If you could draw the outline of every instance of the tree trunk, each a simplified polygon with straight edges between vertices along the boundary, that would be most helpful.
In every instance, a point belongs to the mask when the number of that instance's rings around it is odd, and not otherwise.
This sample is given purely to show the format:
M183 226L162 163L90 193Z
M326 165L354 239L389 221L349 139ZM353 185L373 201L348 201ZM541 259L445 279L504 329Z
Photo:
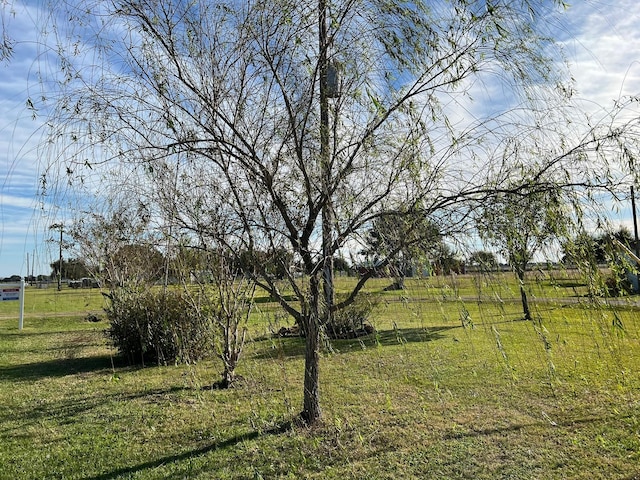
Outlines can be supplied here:
M320 331L316 320L309 319L307 327L306 338L305 361L304 394L303 410L301 415L306 424L310 426L315 424L320 420L321 416L319 388L319 366L320 356L319 352L320 344Z
M329 43L327 37L327 27L326 23L327 11L326 0L319 0L318 4L319 24L319 59L320 77L319 90L320 124L320 161L322 180L322 193L325 198L321 213L322 221L323 280L324 306L322 319L325 326L332 323L332 309L334 301L333 242L333 206L331 188L331 175L332 171L330 155L330 140L329 109L327 77L328 63L328 53Z
M320 324L320 292L318 278L312 278L310 282L310 303L309 308L303 318L305 338L305 369L304 384L303 409L301 416L306 425L310 426L318 423L321 417L319 384L320 338L321 331Z
M237 364L238 355L227 350L223 353L222 358L224 366L224 370L222 374L221 387L224 388L228 388L232 386L236 378L235 371Z
M221 384L220 384L222 388L230 388L233 384L235 380L235 370L236 369L225 366L222 376Z
M531 320L531 315L528 303L528 301L524 285L521 284L520 289L522 304L523 308L524 318L527 320Z
M516 273L519 281L521 298L524 316L524 320L531 320L532 318L528 303L528 301L524 283L525 277L525 273L523 269L518 269Z

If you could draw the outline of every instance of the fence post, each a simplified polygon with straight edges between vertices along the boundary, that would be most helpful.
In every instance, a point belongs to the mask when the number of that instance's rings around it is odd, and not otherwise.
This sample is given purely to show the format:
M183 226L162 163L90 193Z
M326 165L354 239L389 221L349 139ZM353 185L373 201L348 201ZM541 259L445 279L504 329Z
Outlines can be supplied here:
M18 325L20 332L23 328L24 312L24 304L25 286L25 282L24 277L21 277L20 285L19 300L20 305L19 320L19 327Z

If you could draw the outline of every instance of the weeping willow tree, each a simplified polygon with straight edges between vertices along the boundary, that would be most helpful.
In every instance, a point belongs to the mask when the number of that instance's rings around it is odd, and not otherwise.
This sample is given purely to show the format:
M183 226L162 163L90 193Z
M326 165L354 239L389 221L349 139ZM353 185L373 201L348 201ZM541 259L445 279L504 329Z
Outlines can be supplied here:
M531 190L523 189L515 193L505 193L497 196L494 201L482 207L477 221L480 234L484 241L498 248L500 253L505 257L518 279L523 312L525 320L532 320L525 282L526 273L536 254L555 242L557 246L571 236L571 210L562 197L561 192L552 188L537 191L535 188Z
M428 218L442 235L463 230L475 209L507 191L517 193L533 184L544 190L541 174L557 176L565 188L609 179L609 168L599 160L619 146L618 135L587 135L568 148L562 136L566 125L557 106L567 98L563 71L558 72L553 44L542 30L561 14L562 1L489 1L320 0L316 3L275 0L188 2L181 1L117 0L108 3L81 0L57 6L60 77L55 108L50 122L56 154L46 175L60 168L74 185L85 186L115 182L122 189L134 183L140 201L171 235L189 239L195 245L255 257L253 278L300 326L305 338L304 397L301 417L310 425L320 420L320 354L322 333L334 314L352 305L373 273L365 274L339 302L333 296L333 256L359 243L379 218ZM506 102L491 117L465 115L473 94L481 94L499 84ZM284 268L286 285L295 295L285 294L282 282L263 266L260 254L289 251L300 272ZM377 266L382 269L409 246L404 242L381 253ZM513 155L513 138L526 139L519 147L547 152L536 156ZM417 243L425 240L417 235L408 237Z
M398 212L390 217L378 217L364 239L366 244L364 249L359 252L367 261L367 267L375 269L378 262L386 257L386 253L391 250L398 250L395 258L388 266L389 273L394 277L395 282L386 288L392 290L404 289L404 280L407 275L413 276L414 271L431 263L442 248L443 239L437 229L427 218L420 214L411 216Z

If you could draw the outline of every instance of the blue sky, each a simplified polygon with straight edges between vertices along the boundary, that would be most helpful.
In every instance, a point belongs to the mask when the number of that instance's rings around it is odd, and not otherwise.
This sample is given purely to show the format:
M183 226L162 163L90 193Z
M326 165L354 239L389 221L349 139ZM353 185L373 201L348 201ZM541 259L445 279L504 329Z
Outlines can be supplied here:
M37 24L48 15L46 6L37 0L26 4L14 0L12 7L7 7L3 14L9 33L16 41L14 56L9 63L0 64L0 278L14 274L23 275L29 273L42 274L50 273L49 263L57 257L57 242L46 241L52 237L48 229L51 224L64 220L45 197L40 196L41 188L39 181L46 150L41 147L43 118L34 115L27 105L27 100L42 95L38 79L38 71L51 69L39 41ZM563 18L562 33L562 45L576 83L577 95L584 108L594 114L611 107L614 100L622 96L640 93L640 18L640 3L635 0L581 1L575 0ZM627 208L619 212L610 212L614 223L631 226L631 214Z

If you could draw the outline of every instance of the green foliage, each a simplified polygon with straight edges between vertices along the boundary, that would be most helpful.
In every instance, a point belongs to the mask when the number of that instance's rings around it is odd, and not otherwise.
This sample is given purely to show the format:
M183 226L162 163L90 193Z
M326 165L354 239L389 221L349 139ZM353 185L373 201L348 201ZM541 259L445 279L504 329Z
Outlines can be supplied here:
M82 259L72 258L68 260L62 260L62 277L68 279L75 280L90 276L90 273ZM50 264L52 270L52 277L57 277L60 270L60 260L57 260Z
M336 257L333 259L334 263L334 271L339 272L349 273L350 272L352 268L348 261L345 258L341 257Z
M293 262L292 254L284 248L276 248L264 250L250 250L240 249L234 252L217 248L200 249L182 245L178 247L177 251L169 261L169 273L174 278L188 281L191 275L200 282L215 282L225 268L231 272L238 272L249 276L262 274L275 279L281 279L286 277ZM221 261L226 267L221 268Z
M481 237L485 242L498 248L514 271L520 283L520 291L524 317L528 320L532 319L525 285L525 275L528 269L528 265L533 259L535 254L546 248L553 242L567 237L571 222L567 203L560 188L552 183L539 183L517 188L510 187L508 191L496 196L493 202L483 207L477 221L477 227Z
M499 249L522 281L528 264L538 252L552 241L566 237L570 227L570 219L566 204L559 189L551 185L543 188L535 186L505 193L496 197L495 201L484 207L477 221L478 230L483 240Z
M620 274L616 274L614 269L614 271L612 274L605 278L605 283L607 290L607 296L614 297L623 296L628 295L633 293L633 288L631 284L628 279L624 276Z
M468 261L469 265L476 268L481 272L485 273L490 272L497 270L498 266L498 261L495 254L493 252L485 251L476 251L469 256Z
M469 213L469 203L481 192L491 192L494 159L478 157L476 145L493 144L493 136L514 130L500 119L479 122L489 128L450 121L438 102L463 101L474 83L484 79L483 72L499 75L502 87L515 95L541 91L564 80L551 57L552 46L542 33L555 6L530 0L486 3L457 0L437 8L428 0L408 1L322 2L314 9L303 1L251 2L236 10L223 2L164 2L160 10L155 2L126 1L103 5L101 32L129 30L130 35L83 35L83 26L94 26L92 2L75 4L50 18L73 18L79 35L90 40L80 45L56 44L61 64L74 65L77 55L94 56L97 76L69 75L62 101L52 114L56 142L81 144L82 158L67 158L79 165L95 152L95 163L117 161L120 166L115 197L121 197L121 182L130 183L135 196L150 203L140 205L138 226L152 226L151 219L163 219L160 230L197 237L198 241L228 245L239 259L245 250L250 256L247 269L295 320L308 323L305 413L313 403L311 419L319 419L317 333L321 324L321 289L328 298L334 289L327 261L343 247L359 241L375 218L421 204L421 218L437 218L454 230ZM339 97L329 110L324 93L327 69L330 64L342 64ZM301 287L277 252L282 251L300 263L309 285ZM130 230L125 214L108 221L104 247L110 247L114 232ZM295 294L291 302L281 294L276 279L284 276ZM409 228L402 227L401 241L414 244L408 235L421 226L412 220ZM500 175L521 169L505 156ZM562 169L562 160L551 160L535 170ZM528 121L516 116L518 136L525 136ZM371 275L367 274L352 292L357 295ZM438 268L445 272L453 269L449 261ZM394 246L385 258L391 258L400 251ZM122 274L115 261L109 268ZM129 279L134 275L128 272L117 278ZM121 59L114 71L112 58ZM276 262L265 261L263 251Z
M237 272L242 272L248 275L253 275L257 274L266 276L270 278L281 279L286 278L288 272L293 262L293 255L287 249L281 248L273 248L265 251L250 250L243 250L239 251L233 256L229 260L231 270Z
M388 258L392 259L388 265L391 274L396 277L412 276L415 268L419 269L438 259L442 244L442 237L436 224L430 221L421 211L400 211L376 218L365 237L366 248L360 252L366 259L369 266L374 268Z
M580 233L563 245L563 251L564 253L563 262L578 265L586 259L590 259L596 264L615 263L619 263L620 253L620 249L616 246L615 241L617 241L629 248L634 242L631 232L623 226L615 232L611 233L590 234L584 231Z
M563 250L564 254L562 260L565 265L574 265L581 269L596 269L598 264L605 263L606 259L604 245L598 241L599 240L585 231L579 233L573 238L563 243Z
M166 290L129 291L124 289L116 289L108 295L110 301L106 311L110 326L107 331L108 337L121 354L125 356L130 363L150 363L167 364L177 362L190 363L211 355L211 328L209 322L192 307L189 299L185 294L178 291Z
M140 288L146 284L151 284L163 277L166 271L166 264L164 256L157 248L158 240L148 227L150 215L145 205L137 200L128 198L123 193L118 198L109 200L109 207L113 210L107 214L92 213L77 219L69 232L92 276L103 284L123 288Z
M165 261L163 255L154 246L146 244L126 244L116 251L111 261L124 277L136 275L138 282L153 282L162 278L164 271L164 267Z
M442 242L438 247L435 261L433 265L433 270L436 275L447 275L453 273L462 273L464 269L463 263L461 259L457 257L456 252L450 247L446 243Z
M344 308L339 310L333 315L331 323L326 327L327 333L331 338L351 338L367 334L373 332L369 321L373 311L379 303L379 298L374 294L362 294L357 297L353 303ZM338 303L344 299L337 298Z
M625 250L630 248L634 243L630 232L624 227L613 233L606 233L594 234L583 231L563 244L563 264L577 267L582 273L591 287L592 294L600 296L618 296L633 293L633 287L629 280L629 275L635 273L638 267ZM607 275L603 275L600 269L605 263L610 271Z

